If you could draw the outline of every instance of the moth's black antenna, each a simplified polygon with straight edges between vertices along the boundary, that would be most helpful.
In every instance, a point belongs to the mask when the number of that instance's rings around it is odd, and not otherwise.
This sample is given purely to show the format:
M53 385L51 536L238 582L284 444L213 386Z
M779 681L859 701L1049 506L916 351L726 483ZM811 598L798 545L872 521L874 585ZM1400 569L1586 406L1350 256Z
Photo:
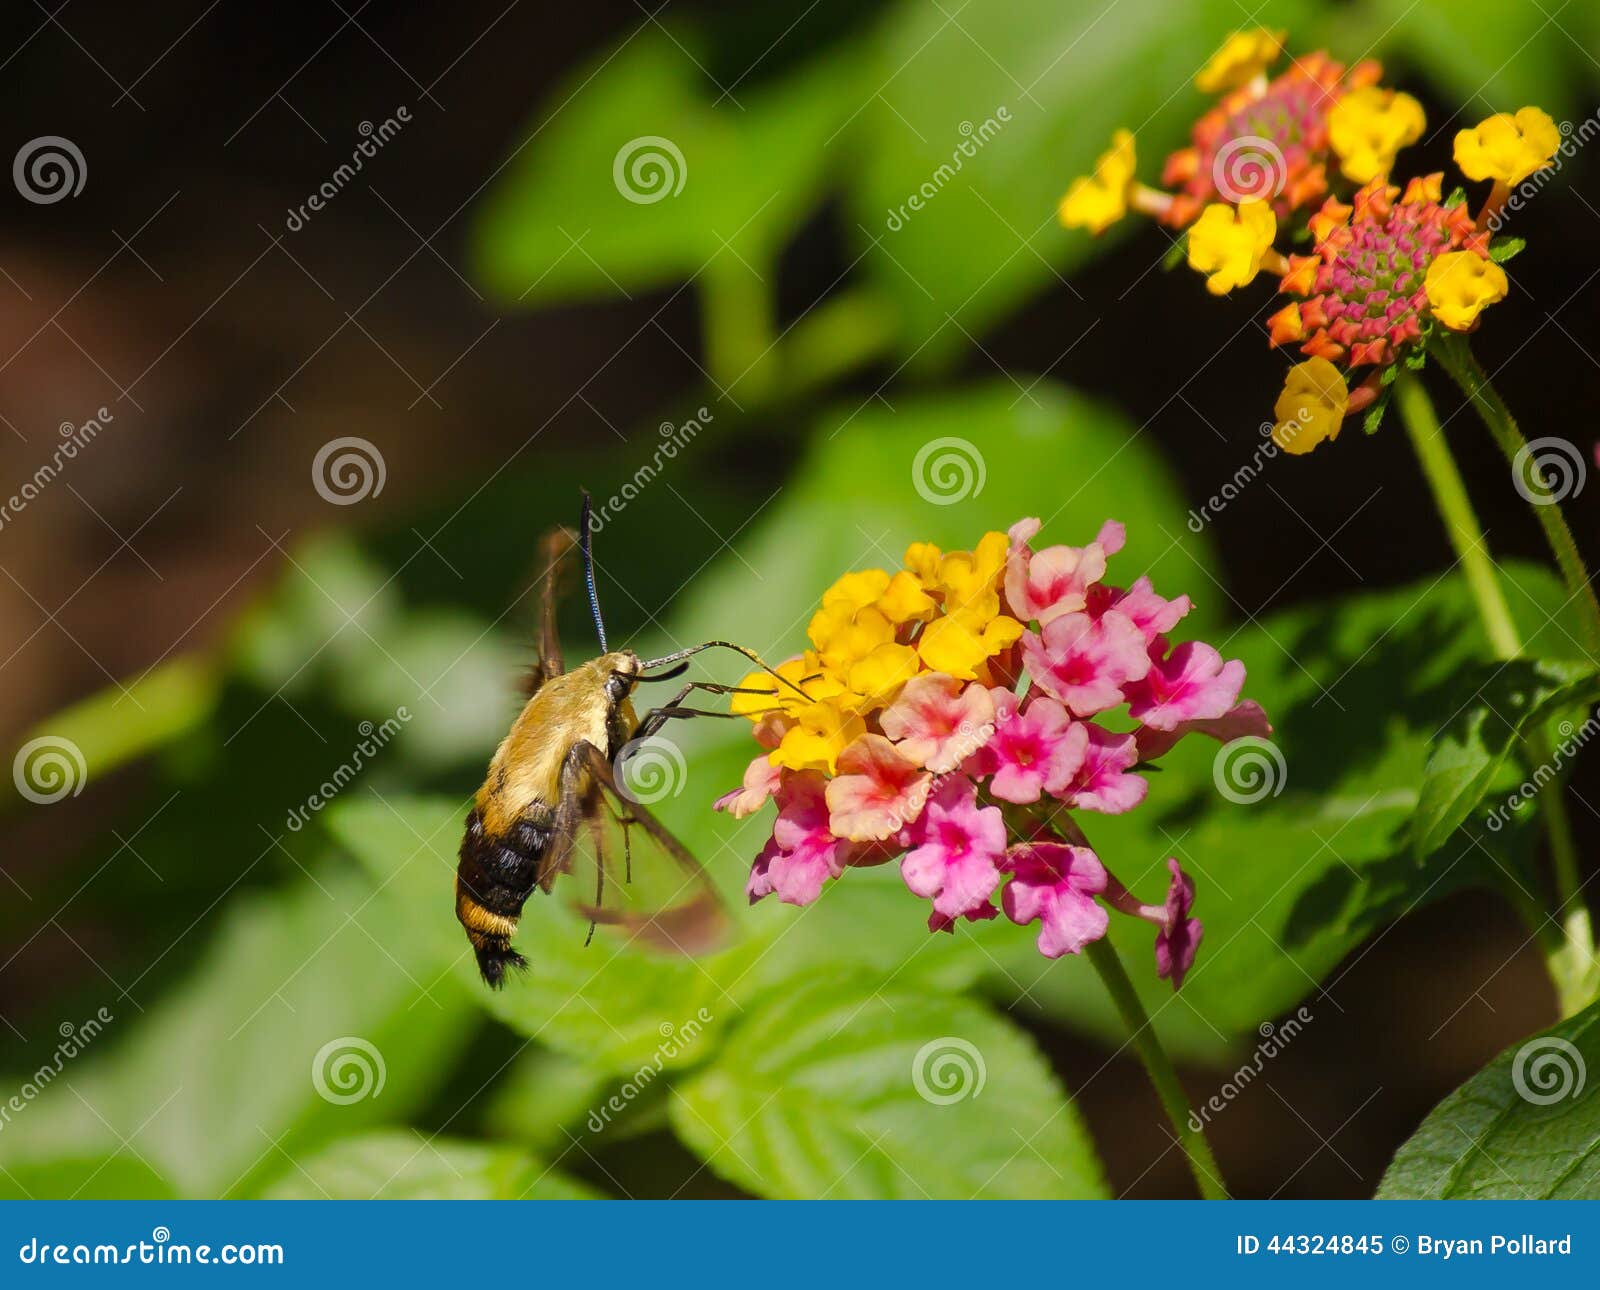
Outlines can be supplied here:
M580 545L587 594L602 654L608 652L607 639L597 594L591 546L592 499L585 489L582 494Z

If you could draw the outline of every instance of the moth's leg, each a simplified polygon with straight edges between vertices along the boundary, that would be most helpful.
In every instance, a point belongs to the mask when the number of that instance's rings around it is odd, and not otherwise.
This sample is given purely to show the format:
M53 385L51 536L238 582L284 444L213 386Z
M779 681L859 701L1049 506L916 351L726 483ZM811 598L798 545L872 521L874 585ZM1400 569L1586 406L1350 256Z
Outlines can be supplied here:
M728 712L715 712L691 709L682 706L685 699L697 690L715 694L744 693L766 694L771 692L764 690L752 690L702 681L692 681L687 683L667 702L646 712L635 731L634 739L644 739L653 736L670 719L694 716L729 718L742 715Z

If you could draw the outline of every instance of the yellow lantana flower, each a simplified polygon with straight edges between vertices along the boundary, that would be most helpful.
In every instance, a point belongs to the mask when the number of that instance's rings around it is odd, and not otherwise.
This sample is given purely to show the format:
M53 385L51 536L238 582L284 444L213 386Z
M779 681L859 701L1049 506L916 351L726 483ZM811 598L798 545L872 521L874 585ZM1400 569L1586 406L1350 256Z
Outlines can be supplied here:
M918 651L925 667L930 671L941 672L960 680L974 680L981 665L1013 644L1023 633L1023 624L1007 616L993 616L986 620L975 614L956 614L937 618L926 626L918 640Z
M794 716L816 701L836 698L846 690L843 682L827 671L815 653L807 651L804 655L778 664L774 670L778 677L764 671L755 671L744 677L730 698L730 711L758 722L769 713L779 710Z
M870 569L844 574L822 594L821 604L824 609L832 609L842 606L854 611L874 604L887 590L891 580L887 572L880 569Z
M808 627L808 635L826 667L842 674L855 662L871 653L876 647L895 641L896 629L886 616L871 606L855 610L843 602L820 610L814 615Z
M1474 127L1456 133L1453 156L1461 172L1473 180L1494 180L1509 186L1519 183L1533 173L1549 166L1561 143L1561 134L1551 117L1538 107L1523 107L1514 114L1502 113L1491 116Z
M1005 568L1009 551L1009 539L1004 532L991 531L985 534L972 552L951 552L942 557L938 569L939 585L944 594L944 606L946 614L979 613L986 619L998 612L998 585Z
M1377 86L1369 86L1344 94L1328 114L1329 142L1339 157L1344 175L1360 185L1390 171L1400 149L1419 140L1425 128L1425 117L1421 104L1409 94Z
M1098 157L1092 174L1075 179L1060 202L1059 215L1062 224L1069 228L1084 228L1097 235L1126 215L1132 191L1135 186L1136 153L1133 134L1125 129L1118 129L1113 136L1111 148Z
M1467 330L1474 325L1483 308L1505 298L1508 290L1508 277L1499 265L1470 251L1452 251L1436 257L1429 266L1425 280L1425 291L1433 313L1446 327L1458 331Z
M1253 280L1260 270L1263 256L1272 245L1276 231L1276 218L1266 201L1247 201L1235 208L1221 203L1208 205L1188 233L1188 261L1191 267L1207 276L1206 287L1213 294L1222 295Z
M1233 33L1195 77L1196 88L1209 94L1226 92L1246 84L1270 66L1281 54L1287 32L1258 29Z
M908 645L892 643L880 646L850 666L847 683L856 710L868 710L891 703L902 687L917 674L920 665L917 650Z
M890 622L899 625L915 620L927 620L937 611L937 604L924 589L916 574L905 569L895 573L886 590L875 606Z
M785 733L779 745L769 756L770 765L797 770L824 770L831 775L836 771L838 757L853 740L866 732L866 725L862 718L834 701L821 701L806 706L799 712L796 724Z
M1337 439L1349 402L1348 387L1337 367L1327 359L1314 357L1291 367L1274 409L1277 420L1271 436L1279 448L1293 455L1307 454L1323 441Z

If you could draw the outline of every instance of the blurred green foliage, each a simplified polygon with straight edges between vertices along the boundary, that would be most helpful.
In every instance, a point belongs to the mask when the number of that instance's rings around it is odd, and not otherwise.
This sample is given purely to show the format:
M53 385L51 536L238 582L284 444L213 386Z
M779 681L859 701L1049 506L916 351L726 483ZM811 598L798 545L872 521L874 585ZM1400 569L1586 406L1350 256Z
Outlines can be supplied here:
M1081 962L1043 963L1026 933L999 922L931 938L892 868L853 872L810 910L742 906L742 880L768 826L708 811L753 753L741 722L681 725L688 790L660 808L740 910L738 942L709 960L669 961L618 948L554 899L531 900L520 938L533 969L499 996L480 987L451 907L454 856L468 796L515 708L511 674L530 658L528 577L537 528L571 516L580 478L604 498L647 458L653 425L624 450L547 457L459 487L390 532L311 539L214 659L187 659L146 679L157 714L144 724L99 698L68 715L96 774L157 748L147 808L61 872L31 908L0 911L7 938L32 935L38 910L63 904L139 921L140 969L109 1003L116 1021L0 1130L0 1186L17 1195L571 1196L623 1187L594 1157L671 1135L731 1186L760 1195L1102 1196L1102 1169L1070 1097L1011 1011L1118 1040L1111 1007ZM1119 124L1136 125L1149 169L1201 104L1188 80L1242 13L1222 0L1128 0L1107 12L1035 1L973 0L955 15L923 2L886 5L807 58L720 92L699 67L717 56L716 33L653 25L595 57L552 95L477 214L476 273L504 306L536 307L694 285L711 383L728 399L670 476L645 489L608 524L597 553L614 634L644 650L726 634L781 654L797 647L816 596L844 568L896 562L910 539L968 548L985 530L1037 513L1050 540L1082 542L1110 515L1130 530L1116 567L1199 602L1189 625L1245 660L1290 771L1283 795L1240 806L1215 793L1212 745L1183 747L1166 762L1144 811L1095 822L1094 839L1134 887L1154 893L1166 855L1179 854L1203 884L1207 945L1179 1000L1147 970L1134 971L1159 1034L1186 1059L1223 1062L1261 1023L1304 999L1366 937L1397 915L1463 886L1532 882L1520 815L1490 853L1454 831L1485 793L1505 786L1507 732L1475 726L1454 764L1430 757L1430 736L1472 696L1460 673L1492 656L1456 580L1277 613L1233 629L1224 573L1151 444L1122 416L1048 380L1008 378L896 394L893 405L807 410L838 375L889 356L908 383L953 371L975 338L1096 251L1054 225L1055 198ZM1385 0L1337 7L1271 0L1255 18L1295 28L1297 46L1388 56L1475 115L1532 99L1566 109L1594 68L1532 5ZM852 260L835 295L786 326L775 302L779 258L812 219L837 221ZM672 139L689 171L679 197L642 204L620 196L612 165L628 143L646 134ZM947 436L982 445L983 485L956 505L931 504L907 469L920 445ZM919 1097L908 1076L920 1052L955 1035L981 1052L987 1087L955 1105ZM404 708L401 733L303 830L286 822L363 735ZM1519 569L1508 586L1535 656L1566 655L1555 580ZM382 1088L345 1102L322 1088L328 1045L354 1038L379 1055ZM885 221L1001 106L1011 119L895 231ZM1528 683L1527 721L1555 720L1579 692ZM1129 962L1147 964L1149 929L1118 920L1113 940ZM45 1035L5 1063L18 1084L54 1058ZM82 881L131 844L160 882L120 864L103 884ZM94 984L42 1006L70 1017L108 993ZM664 1054L665 1033L705 1014L705 1028ZM626 1086L636 1091L596 1132L589 1117ZM195 802L229 831L196 836ZM758 423L803 431L799 454ZM590 649L574 612L571 655Z

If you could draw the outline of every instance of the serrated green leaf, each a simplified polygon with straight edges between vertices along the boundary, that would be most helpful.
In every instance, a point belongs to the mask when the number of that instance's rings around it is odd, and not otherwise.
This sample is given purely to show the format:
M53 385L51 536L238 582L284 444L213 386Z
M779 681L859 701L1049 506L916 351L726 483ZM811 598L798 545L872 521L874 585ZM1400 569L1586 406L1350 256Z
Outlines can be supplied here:
M1102 1197L1107 1191L1088 1134L1042 1057L1024 1033L977 1002L916 992L872 980L841 978L817 980L765 998L748 1015L712 1065L674 1089L671 1120L677 1132L716 1172L750 1192L770 1197L919 1198L1027 1197L1036 1199Z
M1524 658L1470 669L1457 683L1462 702L1433 743L1411 828L1412 852L1419 861L1437 851L1478 805L1506 762L1516 741L1537 728L1542 720L1560 709L1600 700L1600 677L1587 662ZM1554 777L1557 768L1545 768Z
M520 1148L437 1137L414 1131L389 1130L344 1139L290 1168L264 1193L267 1199L446 1200L557 1200L597 1198L601 1193L541 1162Z
M1526 246L1526 238L1509 236L1494 240L1489 247L1491 258L1498 263L1503 263L1512 259L1523 251Z
M1508 1049L1439 1104L1397 1154L1378 1188L1378 1198L1477 1199L1600 1199L1600 1006L1599 1002L1549 1030Z

